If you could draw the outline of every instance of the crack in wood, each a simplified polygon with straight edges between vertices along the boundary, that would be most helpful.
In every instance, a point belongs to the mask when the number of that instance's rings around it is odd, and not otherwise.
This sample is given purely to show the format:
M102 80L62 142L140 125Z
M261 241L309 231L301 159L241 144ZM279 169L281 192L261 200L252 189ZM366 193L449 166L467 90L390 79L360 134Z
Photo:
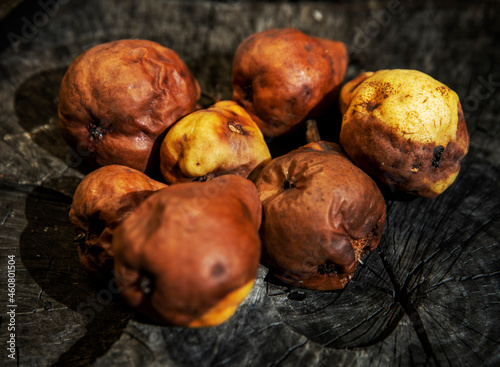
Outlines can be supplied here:
M383 341L395 330L397 330L397 327L401 320L405 316L405 312L402 308L398 303L393 303L390 307L393 311L394 316L390 317L390 322L387 324L380 324L379 329L384 329L378 334L374 334L378 337L372 338L369 345L374 345L379 343Z
M379 315L379 314L383 312L384 308L382 307L381 307L367 318L364 319L360 322L352 327L348 329L344 332L328 342L329 343L325 343L321 346L326 347L327 347L332 344L336 341L340 339L344 336L350 333L358 328L362 325ZM347 349L351 349L353 347L346 346L345 348Z
M473 276L467 276L461 277L457 280L461 281L474 280L475 280L483 278L488 277L499 275L500 275L500 271L496 271L496 272L484 274L480 274Z
M359 268L362 268L367 270L371 273L377 278L385 284L392 287L392 284L388 281L379 273L375 271L372 267L367 266L366 267L364 263L360 263ZM381 291L385 293L388 293L388 290L376 285L372 284L370 285ZM368 261L371 254L370 252L366 257L366 261ZM357 282L355 279L351 280L353 284Z
M452 252L458 252L456 258L452 259L446 270L443 274L438 282L438 285L444 278L448 277L451 271L462 256L466 253L467 249L472 242L478 234L483 233L485 227L486 229L494 223L497 217L500 217L500 213L485 223L480 226L464 240L462 245L458 247L459 249L458 251L456 247ZM431 271L436 264L435 262L431 267Z
M493 338L489 337L485 335L484 334L483 330L479 331L471 327L467 324L464 320L457 317L452 314L448 313L445 314L436 309L435 312L439 312L443 317L445 319L450 317L454 319L458 322L465 328L473 332L478 335L478 337L484 338L496 344L498 341ZM447 306L439 305L440 306L448 310L450 310L457 311L457 310Z
M138 342L142 345L143 345L146 350L153 356L154 356L154 352L151 348L149 344L140 338L133 332L130 331L124 328L123 333L129 335L130 337ZM135 328L133 329L141 332Z
M283 324L281 323L272 323L267 326L258 330L255 330L245 334L247 337L252 335L262 333L274 327L279 326L283 326Z
M306 338L305 337L305 341L295 345L289 348L279 359L268 364L267 363L267 367L276 366L277 366L285 360L296 350L301 348L308 343L308 339Z
M451 329L451 334L455 337L468 347L469 350L476 356L477 356L477 362L481 363L482 365L486 366L486 364L482 363L482 359L481 357L476 350L476 348L474 348L463 338L457 333ZM428 315L434 320L435 324L439 326L446 334L446 335L450 335L450 330L445 328L441 321L437 319L436 318L432 313L427 312ZM446 356L446 357L449 362L449 359L446 353L441 353ZM439 336L437 335L436 334L437 340L439 340ZM446 315L447 317L450 315ZM460 320L458 321L462 321L464 320ZM452 364L450 363L450 365L454 365Z
M391 265L387 260L382 250L378 247L378 252L382 261L383 265L386 270L390 280L392 281L394 289L394 303L398 303L409 317L412 322L414 329L426 355L428 363L431 360L436 366L440 365L429 339L428 335L416 306L413 303L411 299L411 295L407 293L405 288L403 288L406 284L401 285L394 272Z

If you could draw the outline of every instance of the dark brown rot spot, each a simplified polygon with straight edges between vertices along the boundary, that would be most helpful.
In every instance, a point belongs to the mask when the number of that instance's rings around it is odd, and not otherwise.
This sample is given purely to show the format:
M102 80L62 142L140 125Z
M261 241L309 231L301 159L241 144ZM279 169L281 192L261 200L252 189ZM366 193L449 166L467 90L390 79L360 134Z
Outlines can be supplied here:
M98 141L102 140L104 134L105 134L106 130L101 124L99 121L94 121L89 124L88 128L89 134L89 139L94 142L98 142Z
M325 262L327 263L321 264L319 265L317 270L320 275L325 275L329 276L332 274L337 274L338 272L338 270L334 263L330 262Z
M441 93L441 95L445 96L448 92L448 88L445 86L440 86L436 88L437 91Z
M440 145L434 149L433 154L432 166L437 168L438 167L440 166L440 162L445 148L444 147Z
M301 98L305 100L309 100L312 94L312 91L310 87L308 86L303 86L300 93Z
M372 111L376 109L381 105L380 103L375 101L372 101L367 104L366 108L368 111Z
M286 180L285 181L283 185L283 189L286 190L295 188L295 186L293 182L292 182L288 179Z
M243 95L244 99L245 99L251 102L253 101L253 89L251 84L248 84L243 87Z
M248 132L239 124L235 124L233 121L229 121L228 123L228 127L230 131L243 135L248 135Z
M215 173L211 172L205 175L194 178L193 181L198 182L203 182L208 181L214 178L215 177Z
M225 268L221 263L216 263L211 269L211 275L213 278L217 278L220 277L226 273L226 269Z

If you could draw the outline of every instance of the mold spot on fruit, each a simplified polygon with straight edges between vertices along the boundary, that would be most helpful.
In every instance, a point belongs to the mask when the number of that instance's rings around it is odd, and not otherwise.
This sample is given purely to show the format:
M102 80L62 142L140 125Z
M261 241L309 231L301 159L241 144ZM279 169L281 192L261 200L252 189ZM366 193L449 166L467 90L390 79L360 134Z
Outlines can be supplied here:
M199 182L203 182L208 181L215 177L215 173L213 172L211 172L207 174L202 176L197 177L192 181Z
M90 123L88 127L89 135L89 139L94 142L98 142L98 141L102 140L103 136L105 133L105 129L100 122L100 121L97 120Z
M373 111L379 107L380 107L381 103L375 101L371 101L367 104L366 109L369 111Z
M330 276L331 274L335 274L339 273L339 272L335 264L331 262L327 261L326 263L322 264L319 265L317 270L319 274L324 275Z
M416 163L412 165L411 170L411 171L415 173L418 172L418 171L422 165L422 162L418 162L420 163Z
M441 146L436 147L433 152L432 166L437 168L438 167L440 166L440 162L445 148L444 147L440 145Z
M301 98L301 100L305 100L306 101L310 99L313 93L312 94L312 90L309 86L305 85L304 85L301 90L300 96Z
M241 135L248 135L248 132L243 128L241 124L236 124L232 121L229 121L228 123L228 127L230 131L235 132Z
M295 184L289 179L285 180L285 181L283 185L283 190L286 190L295 188Z
M153 286L151 278L147 276L143 276L140 280L139 286L143 293L147 295L152 293L152 290Z

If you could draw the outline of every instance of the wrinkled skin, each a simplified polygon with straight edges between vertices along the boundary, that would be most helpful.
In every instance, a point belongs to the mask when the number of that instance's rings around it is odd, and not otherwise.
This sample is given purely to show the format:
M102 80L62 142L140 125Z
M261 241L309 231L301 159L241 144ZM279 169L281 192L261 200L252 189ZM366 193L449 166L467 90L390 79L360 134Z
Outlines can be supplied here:
M208 108L191 113L180 120L170 129L162 143L160 150L160 156L161 172L167 183L174 183L197 180L204 181L225 174L235 174L253 180L264 166L272 159L270 153L260 129L243 108L232 101L221 101Z
M347 50L343 43L336 41L309 36L293 28L271 29L256 33L245 39L238 47L234 55L232 77L233 99L244 107L259 126L265 136L274 137L286 134L308 119L317 118L328 108L338 95L348 63Z
M319 142L308 144L285 155L274 159L263 169L256 182L263 208L263 222L261 228L261 236L263 243L263 261L277 278L295 286L319 290L331 290L343 288L350 280L362 255L376 248L382 235L386 214L384 198L376 185L367 175L348 160L340 151L340 147L334 143Z
M75 192L69 214L70 219L80 239L79 256L83 267L93 276L97 278L110 276L110 272L113 268L113 252L111 244L115 228L146 198L154 192L167 186L166 184L153 180L141 172L125 166L117 165L109 165L98 169L87 175L81 182Z
M196 101L201 93L197 82L183 62L175 52L152 41L132 39L115 41L94 46L76 58L67 71L61 83L59 98L59 122L61 133L71 148L94 167L112 164L120 164L148 173L157 171L159 146L166 130L181 117L197 109Z
M236 175L223 175L206 182L178 183L158 192L147 199L118 227L112 242L115 253L115 278L122 297L130 306L157 323L185 327L202 327L219 325L230 317L252 288L260 261L261 245L258 231L261 221L262 209L256 189L251 181Z
M461 105L457 94L445 85L425 74L415 70L404 70L397 69L363 73L345 85L342 89L339 101L343 119L340 137L340 143L352 161L366 172L394 189L418 196L433 198L439 195L455 181L460 169L460 162L468 152L469 136Z

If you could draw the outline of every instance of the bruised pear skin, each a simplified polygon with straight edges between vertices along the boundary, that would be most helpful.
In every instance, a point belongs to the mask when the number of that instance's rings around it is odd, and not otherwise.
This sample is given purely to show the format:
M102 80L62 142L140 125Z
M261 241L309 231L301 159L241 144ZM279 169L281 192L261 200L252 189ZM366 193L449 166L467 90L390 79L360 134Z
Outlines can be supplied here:
M71 148L95 168L111 164L120 164L148 173L156 172L159 164L159 146L166 130L180 118L196 109L200 91L199 85L184 63L174 51L151 41L135 39L125 39L97 45L89 49L75 59L68 69L61 83L59 95L59 124L62 135Z
M161 172L166 182L173 184L174 183L197 180L204 181L225 174L235 174L252 180L271 159L269 150L260 129L243 108L233 101L221 101L206 109L196 111L179 120L169 131L163 140L160 150L160 156Z
M255 280L260 260L261 246L258 230L261 222L262 208L255 185L250 181L238 175L224 175L205 182L190 182L173 185L150 196L117 228L113 241L113 248L115 252L115 278L122 297L131 307L158 324L186 327L205 327L217 325L227 320L232 315L251 289Z
M276 277L286 283L305 288L319 290L332 290L344 288L354 273L359 260L363 254L376 248L381 238L384 227L386 214L384 198L373 180L342 154L339 145L320 141L306 145L274 159L263 169L256 182L263 208L263 222L260 230L263 246L262 260Z
M284 28L282 29L271 29L255 33L243 40L237 48L233 61L232 81L233 93L232 99L242 105L261 129L265 136L276 137L288 133L307 120L320 117L337 97L347 68L348 59L346 46L341 42L309 36L294 28Z
M392 188L410 194L434 199L454 182L459 173L461 161L469 150L469 135L458 95L448 87L426 74L416 70L394 69L363 73L343 87L339 101L343 117L340 138L340 143L351 160L366 172Z
M92 275L97 278L109 276L113 266L113 251L111 245L114 230L141 202L155 191L165 188L166 184L153 180L140 171L121 165L109 165L97 169L85 176L78 186L75 192L69 214L70 220L81 238L80 245L78 249L80 260L84 268Z

